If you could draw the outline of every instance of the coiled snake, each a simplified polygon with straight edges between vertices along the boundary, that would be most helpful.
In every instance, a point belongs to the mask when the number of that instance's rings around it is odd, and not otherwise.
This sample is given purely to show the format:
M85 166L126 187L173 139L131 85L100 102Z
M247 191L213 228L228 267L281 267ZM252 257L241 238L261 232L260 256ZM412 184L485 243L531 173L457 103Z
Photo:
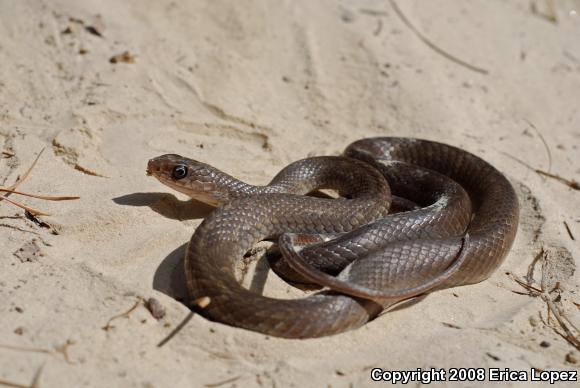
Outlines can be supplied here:
M385 137L359 140L349 145L342 156L327 156L304 159L286 166L267 186L254 186L240 181L209 165L173 154L164 155L150 160L146 172L166 185L199 200L219 207L210 214L195 231L188 246L185 262L187 285L191 299L209 302L201 312L204 316L220 322L279 337L304 338L330 335L358 327L377 316L384 308L402 300L437 289L479 282L487 278L500 265L510 248L517 230L519 209L516 193L503 174L479 157L450 145L420 139ZM244 288L236 278L236 269L245 253L258 241L277 238L284 258L273 264L274 270L290 281L314 283L326 288L302 299L282 300L266 297ZM321 198L304 195L320 189L334 189L340 193L340 198ZM389 214L392 201L402 211Z

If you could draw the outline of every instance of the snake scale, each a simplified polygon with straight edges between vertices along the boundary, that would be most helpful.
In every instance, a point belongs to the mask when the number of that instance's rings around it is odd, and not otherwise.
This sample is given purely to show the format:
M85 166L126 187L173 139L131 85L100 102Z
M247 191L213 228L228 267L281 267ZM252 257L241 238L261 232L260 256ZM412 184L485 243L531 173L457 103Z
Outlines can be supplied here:
M385 308L402 300L438 289L479 282L486 279L502 262L511 247L517 231L519 212L518 200L512 186L502 173L479 157L458 148L438 142L411 138L381 137L358 140L348 146L342 156L325 156L309 158L292 163L279 172L267 186L256 186L245 183L209 165L174 154L163 155L148 161L147 172L169 187L217 207L197 228L188 246L185 262L187 286L192 301L205 300L201 314L212 320L278 337L303 338L326 336L359 327L375 317ZM272 263L273 269L282 277L293 282L318 284L322 290L300 299L284 300L266 297L243 288L236 276L243 255L257 242L265 239L277 239L284 258ZM323 198L305 195L320 189L334 189L340 194L340 198Z

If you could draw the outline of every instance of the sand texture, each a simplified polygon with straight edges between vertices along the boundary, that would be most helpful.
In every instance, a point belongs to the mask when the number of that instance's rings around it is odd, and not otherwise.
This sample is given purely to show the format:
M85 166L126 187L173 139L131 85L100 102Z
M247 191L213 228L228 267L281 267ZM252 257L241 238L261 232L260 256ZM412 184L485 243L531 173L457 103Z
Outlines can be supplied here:
M548 310L546 300L580 327L577 266L580 255L580 190L535 172L535 168L571 180L580 180L580 17L580 0L456 1L377 1L330 1L0 0L0 187L11 186L44 148L38 163L20 189L33 194L81 196L79 201L50 202L11 195L12 199L53 214L40 225L24 217L24 211L2 200L0 205L0 382L30 387L38 371L37 387L380 387L369 379L372 367L395 370L462 367L579 370L580 352L557 333L566 334ZM410 306L385 314L358 330L317 340L284 340L226 326L194 316L177 335L162 346L157 346L190 312L178 299L184 295L182 260L188 239L211 208L187 199L144 174L148 158L173 152L204 161L248 182L262 184L290 162L311 155L338 154L355 139L381 135L415 136L454 144L485 158L508 176L521 199L521 219L517 239L503 266L485 283L437 292ZM258 266L254 275L266 279L265 295L284 297L304 295ZM505 272L524 278L537 255L532 284L547 291L536 297L511 292L527 292ZM167 313L158 321L141 301L154 297ZM486 386L529 386L524 383L491 383ZM134 307L127 315L108 321Z

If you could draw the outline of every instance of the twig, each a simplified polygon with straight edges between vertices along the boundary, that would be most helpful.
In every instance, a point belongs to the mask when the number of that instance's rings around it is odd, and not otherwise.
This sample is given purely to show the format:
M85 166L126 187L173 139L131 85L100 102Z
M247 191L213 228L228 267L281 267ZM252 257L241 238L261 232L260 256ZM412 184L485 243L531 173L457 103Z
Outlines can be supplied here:
M49 350L40 348L29 348L16 346L0 344L0 348L17 351L31 352L40 353L44 353L48 354L53 353Z
M43 216L50 216L50 213L46 213L27 206L19 203L19 202L14 201L4 196L2 199L18 207L23 209L28 212L36 216L42 215Z
M32 164L25 173L25 174L19 177L14 184L7 188L0 188L0 192L4 192L6 194L0 196L0 201L5 200L10 203L18 207L23 209L33 215L40 215L49 216L50 214L35 209L22 204L16 201L14 201L8 198L11 194L15 194L46 200L56 201L69 200L79 199L79 197L61 196L46 196L30 194L17 191L16 192L16 188L26 180L37 163L44 150L44 147L39 153L35 159Z
M560 291L560 286L559 282L548 292L546 292L546 281L545 276L542 276L540 289L531 285L533 273L536 263L541 255L542 261L542 275L547 264L543 247L539 255L537 255L529 266L527 276L528 283L521 281L512 273L507 273L515 282L528 291L528 296L535 297L539 297L546 303L547 309L547 322L544 321L540 312L540 319L555 332L580 351L580 340L578 336L580 332L564 313L555 305L559 299L559 294L553 301L550 294L556 291ZM563 333L556 327L552 323L550 318L553 314L559 326L564 332ZM570 328L570 327L578 333L576 335ZM519 293L514 291L512 292Z
M577 336L573 333L565 322L563 317L565 316L554 304L550 299L544 299L552 313L565 333L565 335L558 333L578 350L580 350L580 341ZM565 319L569 322L569 321L566 317Z
M115 326L111 326L111 322L116 319L124 317L128 317L130 313L136 309L141 303L143 301L141 297L139 297L135 304L128 310L127 311L112 317L107 321L106 325L101 328L106 331L107 331L114 327Z
M9 387L20 388L32 388L29 386L23 385L15 383L10 382L5 380L0 380L0 385Z
M518 279L512 273L513 279L514 281L524 288L530 292L534 292L540 294L543 292L542 290L537 288Z
M548 172L542 170L536 169L535 172L539 174L556 180L562 183L575 190L580 190L580 185L577 181L564 178L558 175L552 174Z
M549 147L545 139L541 133L533 123L526 119L523 120L534 130L539 137L543 144L546 150L548 158L548 172L552 171L551 170L552 164L552 155Z
M15 153L10 151L4 150L3 150L0 152L8 158L16 155L15 154Z
M8 190L14 190L27 179L33 169L44 151L44 147L36 157L31 165L26 172L22 176L18 177L15 183L8 188ZM42 214L42 213L34 209L25 207L25 206L6 198L12 193L8 192L5 194L0 196L0 201L5 200L8 202L13 204L26 210L29 209L31 210L31 213Z
M453 62L464 67L481 74L489 74L488 70L472 65L448 53L434 44L417 29L407 18L398 6L394 0L389 0L392 7L399 17L408 28L410 28L421 41L433 50L444 57Z
M105 178L109 178L108 177L99 173L84 167L78 164L74 164L74 169L88 175L93 176Z
M575 238L574 235L573 235L569 226L567 222L565 221L563 221L563 223L568 234L572 241L573 240L574 242Z
M176 328L169 333L164 339L157 344L157 347L161 347L163 346L170 340L180 331L181 331L186 324L191 320L195 313L191 310L189 313Z
M224 385L238 380L239 378L240 380L241 375L239 375L232 378L219 382L215 383L206 384L203 386L210 388L218 387Z
M40 376L43 370L44 366L43 364L37 371L34 376L30 388L38 388L39 386L39 384Z
M529 164L507 153L500 151L501 154L508 157L540 175L554 179L562 183L575 190L580 190L580 183L574 180L570 180L562 177L533 167Z
M566 315L562 314L562 318L566 320L567 324L571 326L576 332L580 333L580 331L572 321Z
M535 269L535 267L538 261L544 254L544 248L543 245L538 253L534 258L528 267L526 275L526 280L528 285L532 283L533 281L533 277Z
M27 179L40 157L44 151L44 147L39 153L35 159L32 164L28 169L22 176L18 177L16 181L12 186L8 187L9 190L14 190ZM10 195L10 193L7 193L2 196L0 196L0 202Z
M499 151L499 153L513 160L514 160L525 167L526 167L535 172L536 170L536 168L530 165L522 160L517 158L514 156L507 153L508 152Z
M9 189L0 188L0 192L3 192L30 197L44 200L55 201L75 200L80 198L81 197L75 196L46 196L40 195L30 194Z
M529 164L514 156L502 151L498 151L502 154L517 162L527 168L535 172L536 172L536 168L533 167Z

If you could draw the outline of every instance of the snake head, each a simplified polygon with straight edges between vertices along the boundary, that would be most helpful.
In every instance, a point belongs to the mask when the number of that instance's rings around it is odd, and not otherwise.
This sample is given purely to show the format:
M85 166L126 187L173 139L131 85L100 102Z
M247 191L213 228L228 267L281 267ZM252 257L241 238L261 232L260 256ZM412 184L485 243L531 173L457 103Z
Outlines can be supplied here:
M149 160L146 172L148 176L153 176L163 184L202 202L215 206L228 202L227 193L218 187L219 177L225 174L211 166L201 162L174 154L167 154Z

